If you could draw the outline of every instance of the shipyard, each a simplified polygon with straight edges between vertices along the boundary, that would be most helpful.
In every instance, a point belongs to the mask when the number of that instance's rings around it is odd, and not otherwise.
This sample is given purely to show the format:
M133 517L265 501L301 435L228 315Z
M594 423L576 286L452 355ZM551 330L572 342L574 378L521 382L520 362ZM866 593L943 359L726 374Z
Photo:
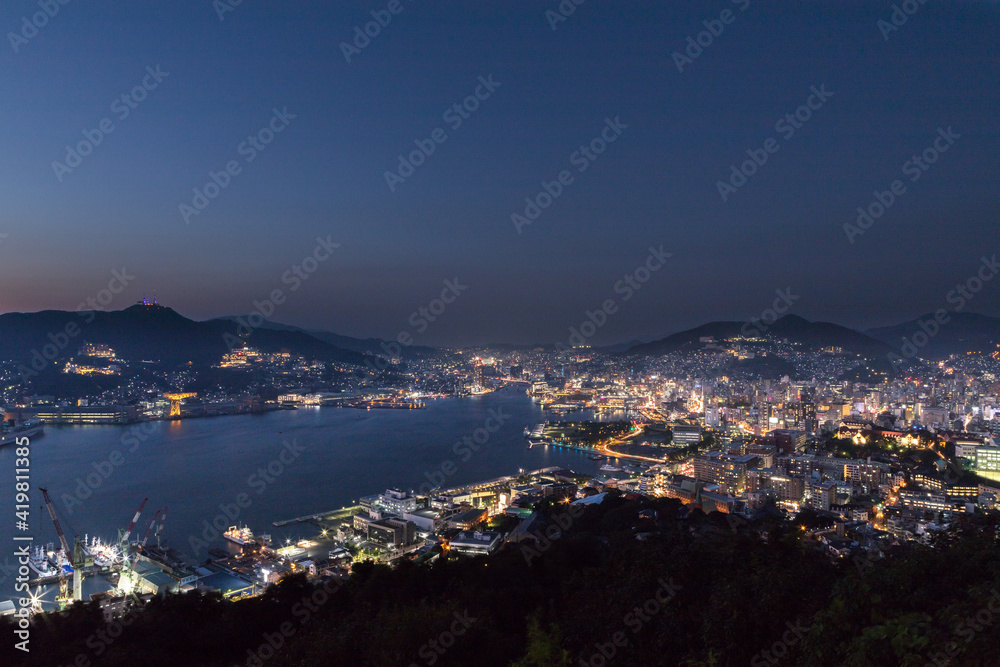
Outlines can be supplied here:
M69 539L63 529L48 489L39 489L58 541L30 547L27 562L33 574L27 583L32 614L66 609L75 601L97 601L109 620L134 612L135 607L167 593L215 592L232 601L255 597L287 575L300 574L313 581L339 581L350 576L353 563L369 562L393 565L405 560L425 563L450 554L490 554L500 548L530 509L528 503L547 497L567 502L577 497L578 485L590 482L591 477L556 467L536 470L422 494L393 489L361 498L357 505L271 522L275 529L293 525L312 536L306 538L278 540L238 522L218 530L220 518L239 517L239 510L253 501L244 493L213 520L205 520L201 537L190 536L186 554L169 545L164 533L168 508L157 509L147 523L144 514L149 498L144 499L113 541L86 534Z
M33 614L67 609L73 602L96 601L109 620L131 613L153 598L171 593L216 593L231 601L256 597L288 575L300 574L312 581L343 581L359 561L393 566L406 560L425 564L440 558L493 554L512 538L520 544L530 532L533 505L541 501L568 502L602 496L607 489L639 490L638 475L649 472L648 464L612 465L612 460L645 458L609 450L609 445L624 445L643 430L634 422L549 421L524 427L523 437L528 447L568 448L598 454L590 460L608 460L595 477L556 466L445 488L444 483L458 469L455 461L445 461L418 491L388 488L342 508L271 520L272 529L294 529L297 537L274 538L269 530L256 531L241 520L258 496L307 450L293 438L284 440L279 453L245 479L253 493L241 493L218 505L218 513L202 521L199 532L171 545L165 534L167 507L155 510L150 519L145 497L112 540L88 534L67 537L48 488L39 488L56 540L31 546L28 561L31 570L29 606ZM68 516L125 462L120 451L114 449L106 461L96 463L85 479L77 478L78 489L56 490ZM487 409L484 422L452 447L460 462L468 461L512 417L501 407ZM525 393L539 403L552 400L545 388L528 384ZM41 421L8 427L17 432L41 433ZM320 403L329 407L361 407L355 403L336 401ZM581 400L572 409L595 408L596 402ZM398 406L392 399L377 398L370 402ZM550 410L562 415L566 406L555 404ZM147 435L145 430L135 440L132 452ZM113 350L100 350L113 358Z

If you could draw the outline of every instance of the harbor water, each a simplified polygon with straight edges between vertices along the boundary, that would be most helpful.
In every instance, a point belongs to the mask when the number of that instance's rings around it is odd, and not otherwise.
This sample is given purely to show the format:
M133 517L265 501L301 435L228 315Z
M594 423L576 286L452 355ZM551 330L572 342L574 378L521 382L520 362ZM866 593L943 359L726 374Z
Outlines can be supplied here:
M248 415L152 422L122 426L50 426L31 443L31 512L29 533L37 544L59 543L38 488L48 488L70 544L74 535L96 535L109 542L124 528L144 498L150 498L132 536L143 537L157 509L167 508L163 543L191 556L202 538L213 548L225 548L226 542L212 525L246 524L256 533L271 533L276 540L312 537L316 531L311 524L294 522L277 529L271 522L337 509L390 487L419 490L437 486L450 487L555 465L594 475L602 463L589 460L584 452L548 447L527 448L522 430L547 419L581 419L593 416L586 410L558 417L539 408L519 389L509 388L481 396L432 400L421 410L364 410L326 407ZM0 577L0 600L14 597L16 566L13 519L0 522ZM8 483L0 485L0 504L13 518L15 447L0 448L0 471L6 471ZM99 580L85 583L92 590L108 587Z

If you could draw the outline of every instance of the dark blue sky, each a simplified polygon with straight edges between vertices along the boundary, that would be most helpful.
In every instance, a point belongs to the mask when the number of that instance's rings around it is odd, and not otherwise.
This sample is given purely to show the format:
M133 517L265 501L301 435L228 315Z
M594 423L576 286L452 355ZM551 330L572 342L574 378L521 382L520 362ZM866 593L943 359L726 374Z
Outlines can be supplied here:
M363 336L412 331L408 315L440 294L446 278L469 286L415 341L432 344L566 340L569 328L611 297L618 307L593 342L654 337L714 319L749 319L770 305L779 287L800 295L793 312L860 328L889 324L946 306L945 294L976 271L980 255L1000 251L995 224L1000 210L1000 68L998 3L927 2L885 39L877 21L892 19L892 2L862 2L732 2L585 2L553 31L544 14L559 2L458 3L399 0L403 10L348 64L339 46L388 2L243 1L221 21L211 1L117 3L79 0L62 7L31 39L1 46L2 125L0 132L0 311L72 308L108 284L112 270L124 267L136 277L109 308L123 307L145 293L195 319L245 312L275 288L286 295L273 320ZM843 226L896 178L908 189L871 228L849 243ZM534 223L517 233L510 218L565 168L574 180ZM438 127L448 135L421 167L391 192L383 175ZM241 172L187 225L178 208L232 159ZM724 202L716 184L772 136L780 148ZM962 135L915 183L901 171L907 159L933 145L939 126ZM629 127L581 174L570 157L616 116ZM613 287L661 245L673 255L628 302ZM115 127L60 183L53 165L106 117ZM733 21L680 73L672 55L728 8ZM318 235L342 244L296 291L281 276L315 249ZM441 115L490 75L501 85L454 131ZM251 163L237 147L266 126L276 107L296 116ZM774 123L807 102L812 85L834 92L787 140ZM168 74L123 120L117 100L157 66ZM35 1L9 0L0 8L0 29L21 33L22 18L40 10ZM1000 316L1000 285L988 285L968 308Z

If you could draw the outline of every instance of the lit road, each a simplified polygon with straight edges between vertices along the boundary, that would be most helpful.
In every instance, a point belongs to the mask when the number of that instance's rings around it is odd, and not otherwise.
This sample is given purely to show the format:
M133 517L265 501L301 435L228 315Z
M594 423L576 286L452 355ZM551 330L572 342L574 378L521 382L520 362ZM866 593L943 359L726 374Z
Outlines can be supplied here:
M615 452L609 449L609 445L598 445L597 449L600 453L617 458L623 458L643 461L657 463L664 463L663 459L620 453ZM640 426L638 431L615 440L610 444L623 444L628 440L643 434L643 430Z

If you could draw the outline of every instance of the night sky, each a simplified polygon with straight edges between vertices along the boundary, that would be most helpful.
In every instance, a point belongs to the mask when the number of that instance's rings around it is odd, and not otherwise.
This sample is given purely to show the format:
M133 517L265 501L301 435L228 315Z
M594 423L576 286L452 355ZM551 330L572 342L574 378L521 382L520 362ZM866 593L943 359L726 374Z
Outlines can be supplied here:
M146 294L196 320L247 312L276 288L285 296L272 320L362 337L412 332L416 343L556 342L608 298L617 308L592 342L650 339L715 319L747 320L772 304L776 289L792 289L796 314L862 328L896 323L947 306L944 295L1000 248L996 232L1000 201L1000 5L992 2L902 2L915 12L892 31L892 2L584 2L563 22L554 19L558 1L474 3L399 0L400 14L382 13L390 2L246 1L219 15L224 2L69 2L36 31L22 20L41 10L34 0L9 0L2 5L0 172L0 312L73 308L108 284L115 269L135 276L108 309L122 308ZM905 189L879 219L850 241L844 227L898 178ZM407 319L455 279L468 287L421 333ZM628 300L614 285L661 247L671 255ZM314 253L318 236L340 245L296 288L286 272ZM435 150L402 181L385 177L418 142ZM768 157L741 186L720 195L719 184L750 156ZM513 220L544 187L560 195L519 231ZM392 20L347 60L343 49L373 16ZM952 137L927 171L903 164L933 145L941 130ZM1000 316L1000 285L987 285L968 309ZM71 169L66 149L98 136L103 119L114 128ZM195 215L182 213L211 178L228 183ZM614 140L592 159L576 152L603 133ZM245 141L270 125L280 129L260 151ZM798 110L807 121L775 123Z

